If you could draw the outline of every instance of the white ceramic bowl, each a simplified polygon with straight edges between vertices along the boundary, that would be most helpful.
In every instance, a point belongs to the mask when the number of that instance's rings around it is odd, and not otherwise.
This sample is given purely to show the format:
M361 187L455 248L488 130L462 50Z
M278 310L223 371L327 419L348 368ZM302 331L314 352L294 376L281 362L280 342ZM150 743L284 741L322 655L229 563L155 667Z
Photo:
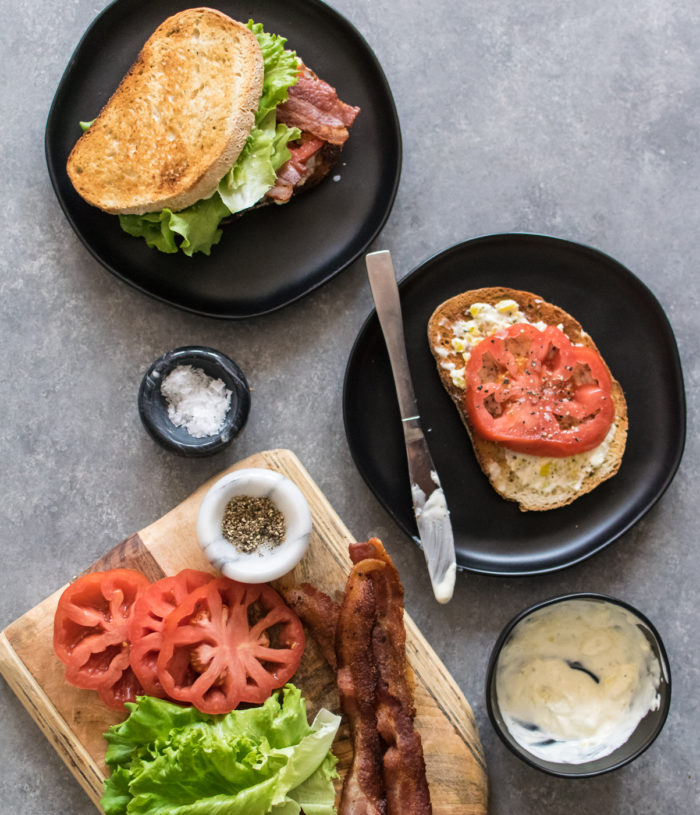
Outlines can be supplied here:
M218 480L205 495L199 510L197 522L197 534L204 553L213 566L229 578L248 583L261 583L276 579L292 570L301 559L306 551L312 526L310 509L304 495L293 482L275 471L259 468L250 468L232 472ZM284 516L286 529L285 539L275 547L265 547L250 553L241 552L222 535L222 522L226 505L232 498L245 495L252 497L268 497Z

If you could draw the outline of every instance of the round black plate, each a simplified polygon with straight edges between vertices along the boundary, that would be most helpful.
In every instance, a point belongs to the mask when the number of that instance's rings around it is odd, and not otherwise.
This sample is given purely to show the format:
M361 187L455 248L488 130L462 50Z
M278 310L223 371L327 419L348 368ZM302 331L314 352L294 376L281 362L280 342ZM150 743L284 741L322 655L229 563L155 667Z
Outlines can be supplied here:
M57 90L47 122L45 142L48 169L57 197L74 231L97 260L111 272L147 294L181 308L209 316L232 319L250 317L280 308L323 284L357 258L380 231L391 210L399 182L401 159L401 135L393 98L381 68L366 41L346 19L319 0L262 0L253 4L235 0L210 4L244 23L251 17L265 26L265 30L287 36L287 42L320 77L336 87L342 100L362 108L341 155L341 163L319 186L282 207L270 206L249 213L224 228L224 236L209 256L164 255L122 231L116 218L87 205L75 192L65 172L66 160L80 133L79 121L93 119L118 85L151 32L168 16L191 6L191 2L116 0L93 21L72 57Z
M597 250L554 238L519 233L482 237L454 246L427 261L401 281L400 290L408 355L422 422L451 514L459 567L498 575L521 575L551 571L583 560L621 535L649 510L669 485L680 463L685 439L685 400L682 373L674 336L661 306L646 286L622 265ZM619 474L567 507L543 512L520 512L515 504L499 497L478 467L466 432L456 410L442 386L427 341L427 320L442 301L469 289L498 285L534 292L572 314L592 336L625 392L629 415L629 437ZM346 433L355 464L373 492L407 534L416 537L400 418L388 359L375 311L362 328L351 353L346 372L343 402Z

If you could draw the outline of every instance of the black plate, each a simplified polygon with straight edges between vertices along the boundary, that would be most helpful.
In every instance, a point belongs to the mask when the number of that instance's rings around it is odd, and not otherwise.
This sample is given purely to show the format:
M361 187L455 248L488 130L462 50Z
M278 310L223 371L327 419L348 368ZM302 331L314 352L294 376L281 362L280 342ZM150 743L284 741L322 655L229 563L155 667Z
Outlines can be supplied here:
M117 218L87 205L75 192L65 172L66 159L80 134L79 121L93 119L117 86L149 36L166 17L193 4L168 0L116 0L93 21L72 57L57 90L47 122L45 145L49 175L60 203L75 232L96 259L112 273L151 296L192 312L228 319L244 318L275 310L299 298L329 280L359 256L379 232L389 215L398 187L401 162L401 135L393 98L381 68L366 41L346 19L319 0L274 0L214 2L213 6L244 22L251 18L264 24L267 31L288 37L287 47L294 49L317 74L338 89L340 99L362 108L342 153L341 163L319 186L282 207L271 206L249 213L224 228L224 236L209 256L165 255L121 231Z
M625 267L597 250L558 239L534 235L510 234L478 238L455 246L426 261L403 280L400 287L408 356L423 424L452 517L459 567L490 574L515 575L542 573L576 563L611 543L644 515L666 490L680 464L685 438L685 400L682 373L674 336L663 310L649 289ZM426 327L431 313L442 301L469 289L499 285L534 292L571 313L591 335L625 392L630 417L627 448L618 474L569 506L544 512L520 512L515 504L498 497L479 468L457 411L442 386L427 341ZM375 311L362 328L351 353L346 372L343 402L346 433L355 464L373 492L407 534L416 537L400 418L386 351Z

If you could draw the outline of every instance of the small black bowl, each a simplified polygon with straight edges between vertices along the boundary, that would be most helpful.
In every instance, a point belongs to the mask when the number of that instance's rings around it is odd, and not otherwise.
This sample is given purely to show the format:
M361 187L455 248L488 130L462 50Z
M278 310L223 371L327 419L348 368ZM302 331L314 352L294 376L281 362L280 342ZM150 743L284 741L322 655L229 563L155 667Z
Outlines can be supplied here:
M229 445L242 429L247 419L250 407L250 391L245 376L235 362L219 351L204 346L186 346L165 353L150 366L141 383L138 396L139 414L146 429L153 439L172 452L189 457L203 457L219 452ZM223 428L215 435L196 439L183 427L176 427L168 417L167 402L161 392L161 382L172 370L181 365L191 365L202 370L207 376L222 380L232 393L230 406L225 418Z
M548 774L565 778L580 778L600 775L619 768L632 761L640 755L651 745L663 728L669 710L671 698L671 674L667 655L659 633L648 619L639 611L625 602L608 596L592 593L577 593L551 598L526 609L511 620L505 627L496 642L492 651L487 671L485 691L488 715L495 730L506 746L519 758L531 766ZM532 754L511 735L500 709L496 689L496 668L501 651L517 624L539 609L568 600L587 600L619 606L637 617L638 626L647 639L660 668L660 683L657 690L660 700L658 708L647 713L641 720L627 741L607 755L581 764L551 762Z

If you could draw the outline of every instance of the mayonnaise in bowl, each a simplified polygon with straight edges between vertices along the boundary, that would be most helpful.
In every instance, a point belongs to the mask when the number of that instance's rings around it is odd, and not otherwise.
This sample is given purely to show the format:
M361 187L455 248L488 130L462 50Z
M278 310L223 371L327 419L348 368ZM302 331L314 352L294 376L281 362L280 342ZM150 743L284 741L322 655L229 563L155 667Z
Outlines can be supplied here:
M560 775L585 775L605 771L631 760L648 746L662 727L670 698L668 665L663 648L651 624L635 610L615 600L597 595L573 595L549 601L517 617L506 629L494 651L489 672L488 695L490 717L507 745L535 766Z

